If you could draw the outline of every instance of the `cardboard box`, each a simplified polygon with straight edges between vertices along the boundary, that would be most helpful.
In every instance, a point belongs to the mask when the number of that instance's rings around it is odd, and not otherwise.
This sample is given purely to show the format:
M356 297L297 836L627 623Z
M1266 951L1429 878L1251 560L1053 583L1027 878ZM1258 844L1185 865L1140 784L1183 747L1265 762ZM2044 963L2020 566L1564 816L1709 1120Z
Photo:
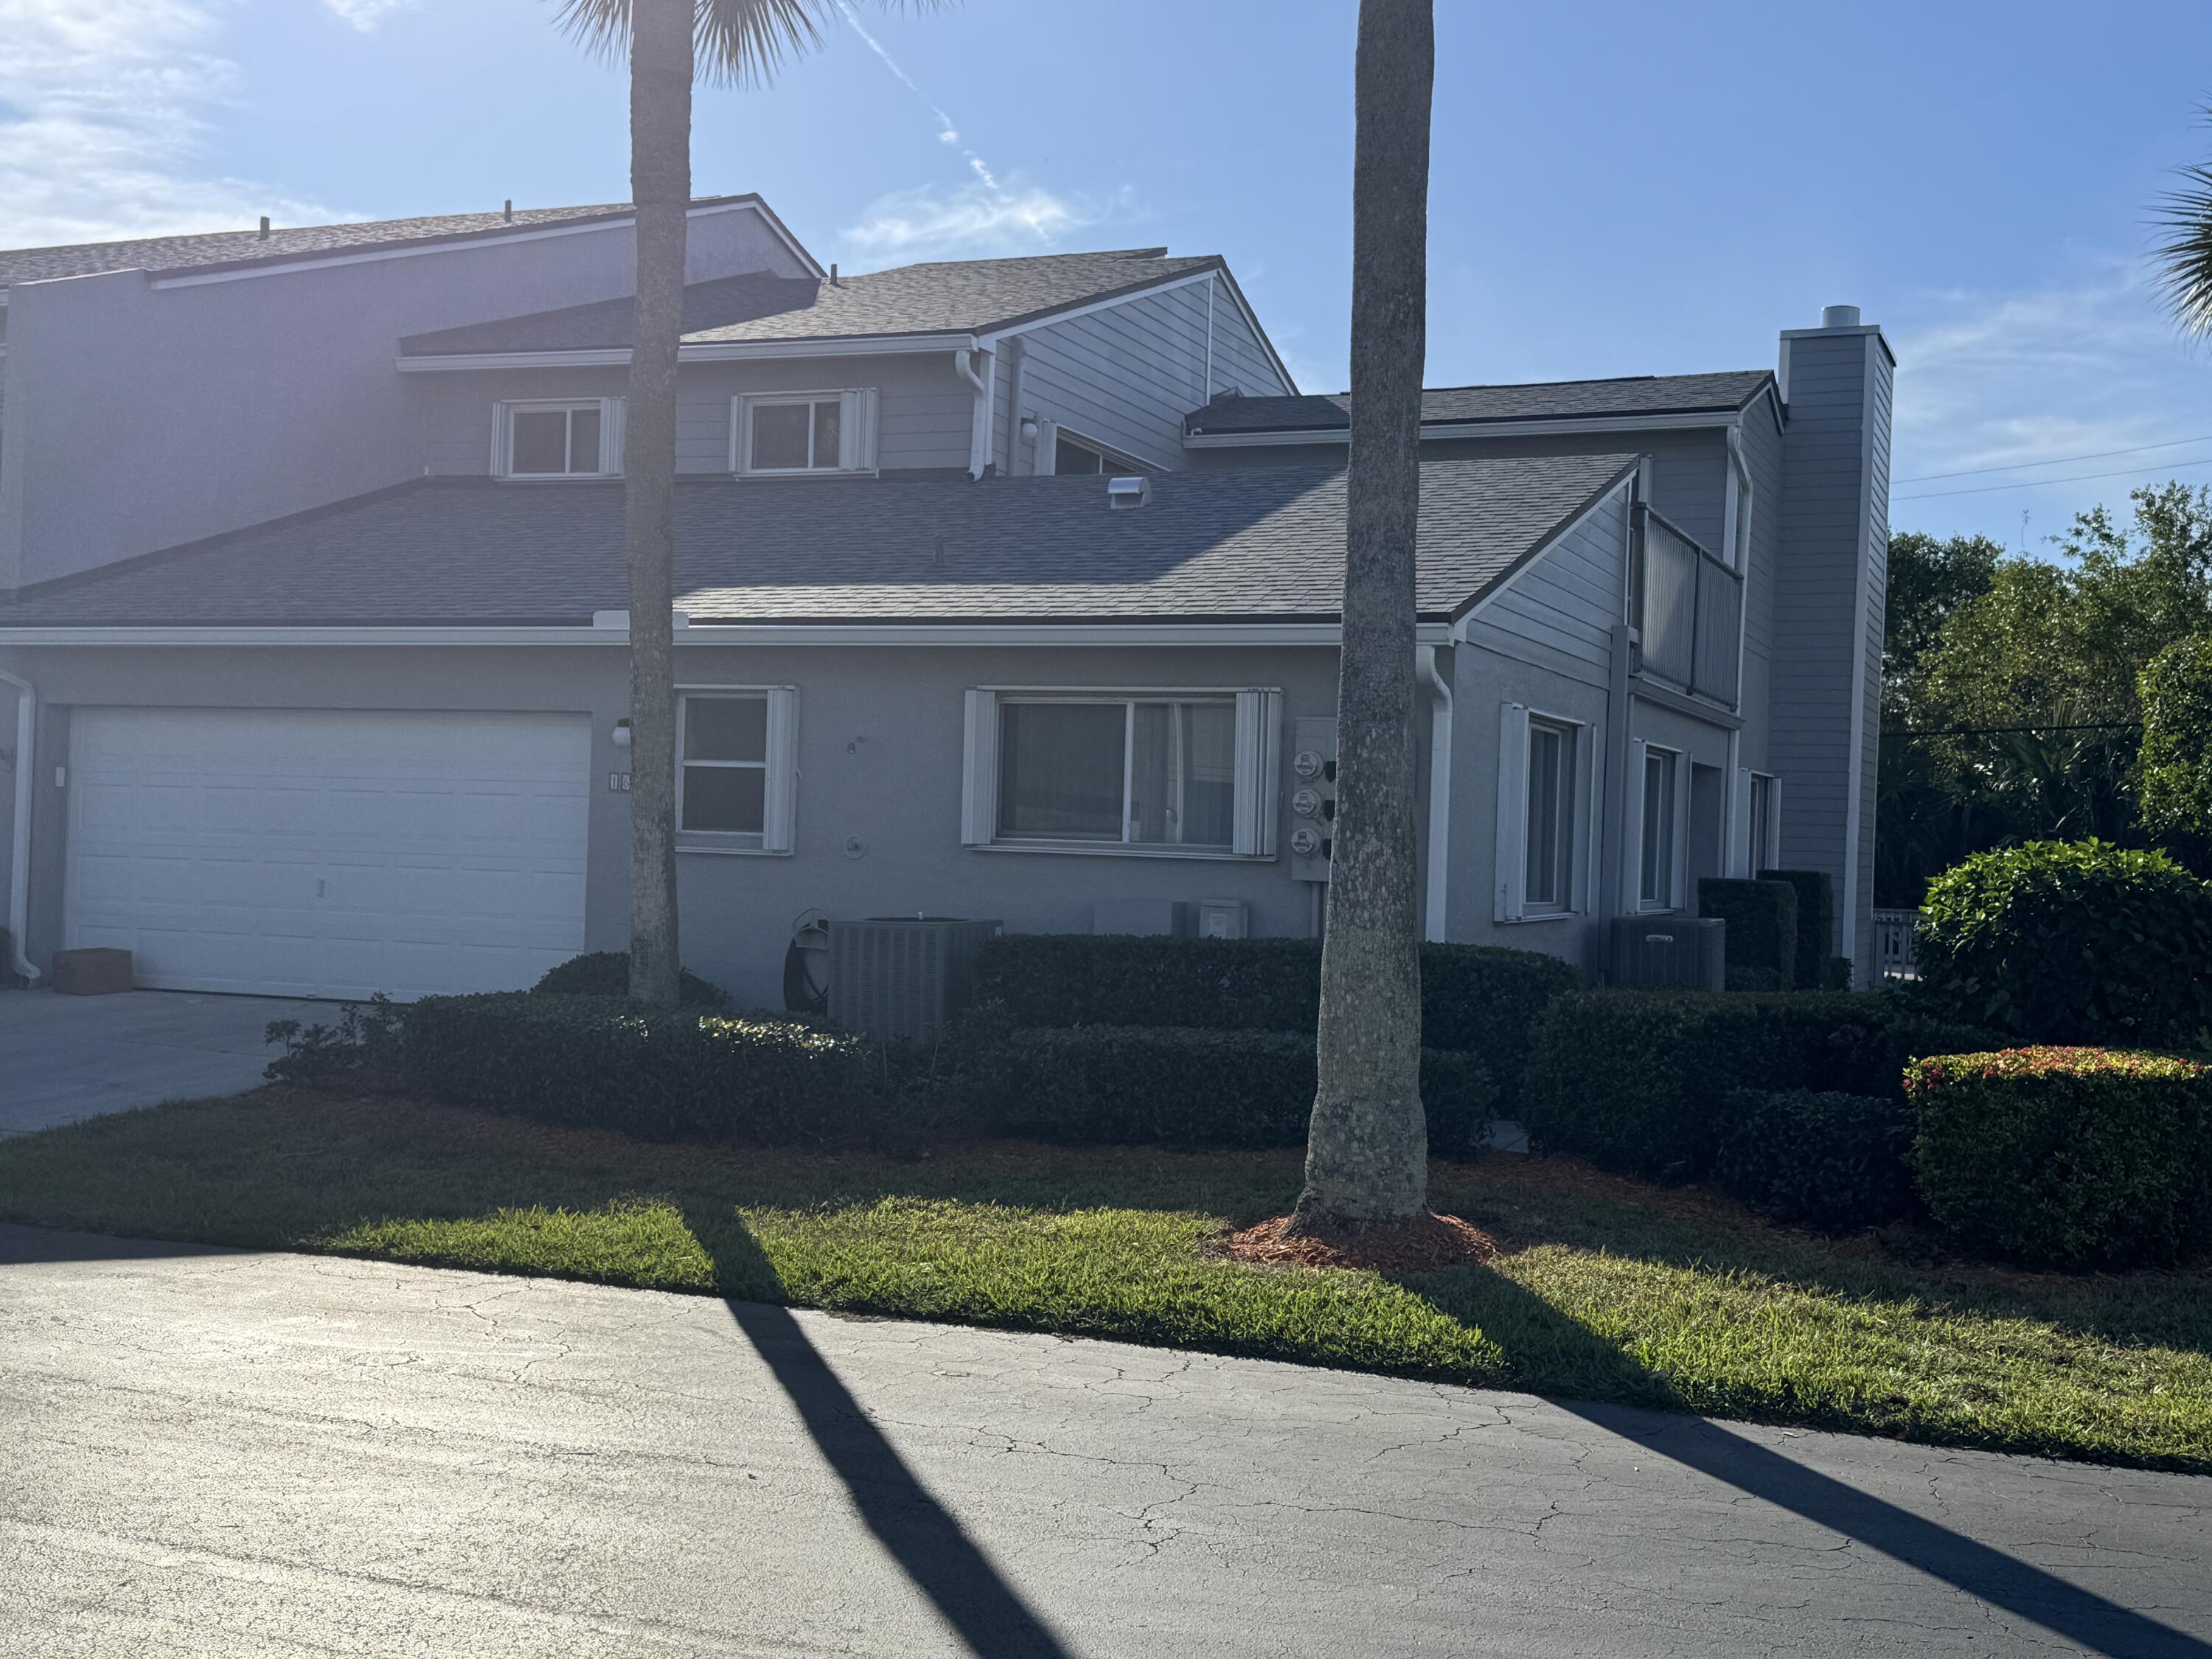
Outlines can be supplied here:
M131 951L118 948L95 947L58 951L53 959L52 988L58 994L73 995L99 995L128 992L133 988L133 963Z

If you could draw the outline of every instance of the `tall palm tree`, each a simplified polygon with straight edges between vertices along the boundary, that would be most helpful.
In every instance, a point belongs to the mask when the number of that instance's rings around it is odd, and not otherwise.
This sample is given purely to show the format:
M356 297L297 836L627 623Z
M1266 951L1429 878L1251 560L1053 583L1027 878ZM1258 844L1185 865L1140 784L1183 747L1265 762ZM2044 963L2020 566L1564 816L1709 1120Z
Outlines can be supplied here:
M629 66L632 196L635 216L635 314L623 458L631 658L632 793L630 996L641 1004L671 1007L678 1002L679 967L675 863L675 714L673 635L677 382L690 201L691 104L695 78L754 85L770 79L785 58L817 47L835 21L840 0L559 0L559 23L588 47Z
M1433 0L1361 0L1357 44L1350 447L1338 727L1340 807L1327 911L1317 1039L1318 1086L1310 1123L1304 1185L1293 1217L1294 1231L1354 1231L1425 1213L1428 1147L1419 1084L1420 994L1415 868L1415 549L1419 495L1419 428L1425 352L1426 206L1434 58Z
M2156 222L2164 236L2154 252L2154 266L2160 291L2185 331L2201 338L2212 338L2212 163L2197 163L2180 168L2180 185L2163 196ZM2207 120L2212 122L2212 107L2207 107Z

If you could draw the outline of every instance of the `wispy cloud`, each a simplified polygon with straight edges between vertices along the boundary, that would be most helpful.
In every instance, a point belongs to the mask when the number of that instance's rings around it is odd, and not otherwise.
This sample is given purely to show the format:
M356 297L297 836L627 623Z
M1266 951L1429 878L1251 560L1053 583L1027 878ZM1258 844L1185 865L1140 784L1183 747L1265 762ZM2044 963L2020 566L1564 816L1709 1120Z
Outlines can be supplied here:
M9 246L32 246L240 226L264 211L292 221L328 216L326 210L239 179L203 177L191 166L204 143L208 112L237 90L237 67L212 49L233 0L0 0L0 222Z
M416 0L323 0L325 6L342 21L362 33L373 31L388 13L414 5Z
M1995 535L2016 534L2021 513L2031 514L2033 538L2057 529L2076 511L2098 501L2118 501L2134 483L2172 476L2212 482L2212 469L2187 464L2212 458L2212 443L2173 444L2175 439L2212 438L2212 367L2183 344L2146 283L2139 263L2118 255L2084 258L2064 281L2020 292L1959 290L1923 295L1889 328L1899 357L1893 520L1905 526L1931 520L1984 526Z
M861 21L848 0L836 0L845 21L891 75L910 91L933 117L940 143L959 155L970 177L956 185L926 185L884 195L870 204L860 222L841 232L841 244L859 264L1046 251L1070 231L1101 222L1127 204L1123 198L1104 203L1073 198L1013 178L1005 181L981 154L964 142L960 128L947 111L930 97Z

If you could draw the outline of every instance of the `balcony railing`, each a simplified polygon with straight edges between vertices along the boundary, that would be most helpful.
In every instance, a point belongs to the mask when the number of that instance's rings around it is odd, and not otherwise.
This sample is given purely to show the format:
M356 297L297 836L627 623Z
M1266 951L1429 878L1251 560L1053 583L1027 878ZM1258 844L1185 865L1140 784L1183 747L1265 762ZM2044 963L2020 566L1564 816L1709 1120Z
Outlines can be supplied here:
M1642 672L1733 709L1739 699L1740 646L1743 601L1741 576L1647 507L1638 507L1638 529L1632 577L1632 619L1640 635Z

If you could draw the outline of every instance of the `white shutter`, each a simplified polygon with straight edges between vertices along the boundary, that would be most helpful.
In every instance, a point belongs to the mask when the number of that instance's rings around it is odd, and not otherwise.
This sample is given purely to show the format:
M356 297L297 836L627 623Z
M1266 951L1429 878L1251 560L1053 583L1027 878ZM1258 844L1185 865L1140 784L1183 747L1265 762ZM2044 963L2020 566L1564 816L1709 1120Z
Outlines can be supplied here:
M1273 857L1275 854L1281 693L1270 689L1238 691L1236 699L1236 739L1233 827L1233 852L1244 856Z
M1624 799L1621 889L1621 910L1632 915L1641 907L1641 872L1644 843L1644 806L1647 760L1645 741L1632 738L1627 745L1628 776Z
M492 427L489 455L489 469L491 476L501 478L507 476L509 466L509 431L508 404L503 401L495 401L492 407Z
M770 688L767 694L766 758L763 851L787 854L794 850L796 799L798 781L798 692L794 687Z
M615 397L599 399L601 441L599 471L611 476L622 474L626 415L626 398Z
M1494 873L1495 920L1501 921L1518 921L1524 912L1527 855L1528 712L1527 706L1510 702L1502 708L1497 796L1497 826Z
M873 471L877 466L877 435L879 396L875 387L842 392L840 395L840 468L849 471Z
M966 693L963 739L962 842L968 846L985 846L993 840L995 830L999 760L998 704L996 693L972 689Z
M728 460L729 471L733 474L742 474L744 471L744 462L745 437L746 400L742 394L732 396L730 401L730 435Z
M1757 874L1751 867L1751 850L1753 844L1752 815L1753 775L1749 768L1738 768L1735 775L1735 796L1732 803L1729 845L1727 868L1730 873L1747 879Z

